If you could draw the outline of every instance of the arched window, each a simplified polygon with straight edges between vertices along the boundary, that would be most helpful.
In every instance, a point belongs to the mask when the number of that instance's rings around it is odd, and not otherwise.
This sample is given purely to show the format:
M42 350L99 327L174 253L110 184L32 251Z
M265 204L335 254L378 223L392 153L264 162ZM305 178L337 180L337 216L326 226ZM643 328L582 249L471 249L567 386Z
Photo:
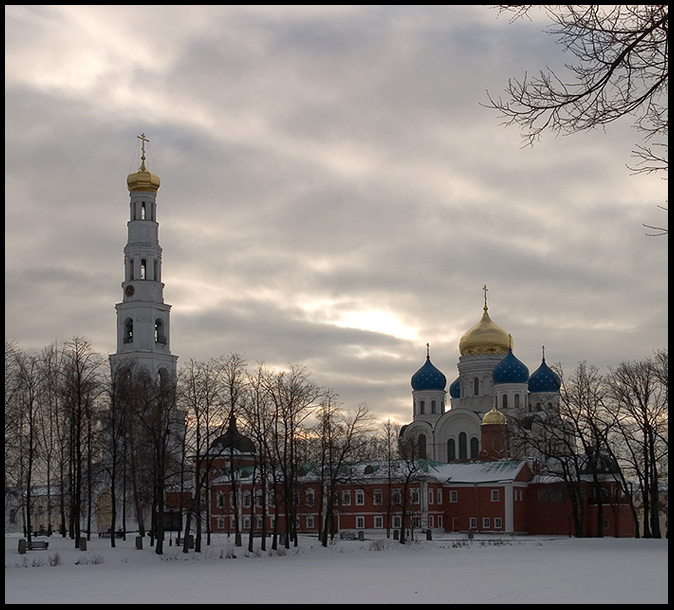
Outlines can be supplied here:
M160 280L159 273L159 264L157 259L153 259L153 278L156 282Z
M431 413L434 414L436 413L436 402L437 401L433 400L431 402Z
M124 330L124 336L123 343L133 343L133 322L131 318L127 318L125 321Z
M420 404L420 414L424 414L425 410L425 401L421 400L419 404Z
M473 459L477 459L479 454L479 442L477 437L472 437L470 440L470 458Z
M551 402L548 402L547 406L550 411L553 409L553 406Z
M421 458L425 458L427 457L426 448L426 439L425 435L421 434L418 438L418 449L419 457Z
M508 408L508 398L507 394L504 394L502 397L502 409L504 409L504 410Z
M479 379L476 377L473 382L474 388L474 395L477 396L479 395Z
M520 405L520 396L519 394L515 394L514 399L514 405L515 409L519 409Z
M155 320L155 328L154 332L155 338L155 342L161 344L166 344L166 338L164 332L164 328L163 321L160 317Z
M465 432L461 432L459 435L459 459L467 459L467 436Z
M447 442L447 461L450 462L454 461L456 458L456 443L454 439L449 439Z
M162 391L168 389L169 379L170 377L167 369L162 367L158 372L158 380Z
M129 280L133 280L134 278L134 261L135 260L131 259L129 261Z
M536 405L536 411L540 411L542 410L542 406L540 402L537 402Z
M146 279L146 259L141 259L140 277L141 281Z
M146 205L144 201L141 204L141 220L145 220L146 218Z

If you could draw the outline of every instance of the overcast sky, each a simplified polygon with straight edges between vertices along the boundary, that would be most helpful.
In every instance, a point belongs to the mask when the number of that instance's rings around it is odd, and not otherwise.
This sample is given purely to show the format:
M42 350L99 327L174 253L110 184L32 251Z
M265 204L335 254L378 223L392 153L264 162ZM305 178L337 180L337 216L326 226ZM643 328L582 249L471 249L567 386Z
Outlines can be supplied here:
M6 6L6 337L29 351L76 336L87 337L104 356L116 352L116 303L121 301L129 199L125 176L139 167L138 134L150 138L148 167L162 178L157 207L166 302L171 304L171 351L181 363L236 352L279 369L292 364L305 365L315 381L333 389L349 410L364 402L379 417L406 423L412 418L410 377L424 362L429 342L432 360L451 383L457 376L459 338L481 318L486 283L491 318L513 336L515 354L533 371L540 365L542 344L549 364L562 363L569 373L582 359L604 371L622 361L645 358L667 343L667 238L648 237L642 223L665 225L666 183L658 176L632 176L626 167L639 136L627 120L600 131L567 137L546 136L533 148L521 148L521 132L500 125L497 113L480 105L503 93L508 79L571 61L545 29L544 17L512 23L495 9L479 6Z

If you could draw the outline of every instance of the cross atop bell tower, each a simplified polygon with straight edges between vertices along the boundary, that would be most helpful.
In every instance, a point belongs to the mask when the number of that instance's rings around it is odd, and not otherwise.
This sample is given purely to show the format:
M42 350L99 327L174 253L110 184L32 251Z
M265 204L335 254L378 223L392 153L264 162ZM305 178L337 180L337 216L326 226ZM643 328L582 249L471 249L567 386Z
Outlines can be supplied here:
M145 142L149 143L149 139L146 138L144 133L143 133L139 136L136 137L141 140L141 168L145 169Z

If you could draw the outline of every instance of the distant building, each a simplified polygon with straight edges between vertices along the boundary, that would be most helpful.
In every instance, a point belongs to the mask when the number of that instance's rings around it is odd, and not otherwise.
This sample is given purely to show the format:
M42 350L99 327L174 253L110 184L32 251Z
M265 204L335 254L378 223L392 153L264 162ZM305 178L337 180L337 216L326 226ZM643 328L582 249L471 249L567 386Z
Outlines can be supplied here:
M570 504L563 481L534 475L530 461L510 458L492 459L487 455L485 460L459 461L445 463L424 459L415 460L417 469L406 489L403 476L408 465L404 460L350 464L344 474L350 481L338 486L337 506L331 527L331 534L345 536L396 535L403 524L409 533L418 536L426 533L463 532L566 535L574 535ZM221 443L215 449L221 456L213 461L214 476L209 486L207 502L211 532L234 534L236 528L235 517L239 520L238 531L245 534L252 529L258 535L264 529L268 535L273 532L275 519L278 533L285 531L285 510L279 500L282 496L280 486L270 484L266 499L261 497L259 481L254 479L255 450L251 440L236 434L228 436L236 439L236 447ZM298 532L319 534L325 498L318 467L306 464L299 475L296 496L296 524ZM603 534L607 536L634 536L633 521L616 483L608 478L603 483L605 497ZM596 508L589 481L585 486L587 533L594 532ZM483 444L493 433L496 439L490 447L498 449L501 422L487 422L482 425ZM171 505L177 509L180 500L175 494ZM230 466L230 454L234 455L234 470ZM235 483L236 495L231 482L233 472Z

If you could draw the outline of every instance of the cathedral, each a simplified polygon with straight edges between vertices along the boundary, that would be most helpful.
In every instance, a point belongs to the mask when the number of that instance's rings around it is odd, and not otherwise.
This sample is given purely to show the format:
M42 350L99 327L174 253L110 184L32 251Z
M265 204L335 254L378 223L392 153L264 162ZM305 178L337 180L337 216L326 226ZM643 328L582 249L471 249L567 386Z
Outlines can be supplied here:
M425 363L411 376L413 421L402 429L401 438L415 444L415 453L420 457L446 463L462 460L478 460L489 454L490 458L513 457L538 457L534 443L525 444L521 441L536 433L536 419L559 416L560 378L546 363L544 355L540 366L531 375L527 366L514 355L512 336L494 322L488 312L487 287L483 285L484 303L482 318L461 337L459 344L458 376L449 386L449 408L447 408L447 377L431 362L428 344ZM482 447L481 427L483 423L507 425L516 421L522 426L517 441L506 437L500 447Z

